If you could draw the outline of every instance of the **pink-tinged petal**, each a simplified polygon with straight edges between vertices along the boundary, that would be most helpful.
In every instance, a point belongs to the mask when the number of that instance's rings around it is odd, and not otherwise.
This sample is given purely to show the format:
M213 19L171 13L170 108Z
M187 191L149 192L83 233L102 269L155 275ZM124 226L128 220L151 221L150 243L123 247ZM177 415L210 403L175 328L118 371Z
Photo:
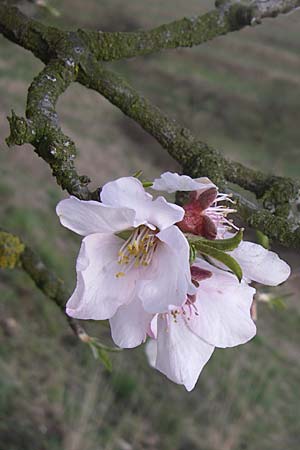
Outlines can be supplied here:
M214 222L209 216L202 212L202 209L197 201L194 201L183 206L185 211L184 218L177 224L180 229L185 233L191 233L196 235L200 235L208 239L215 239L217 236L217 228Z
M165 172L159 178L154 180L152 187L152 189L160 191L164 191L170 193L178 191L199 191L199 194L210 188L215 187L215 186L209 179L205 177L194 179L186 175L180 175L176 173Z
M139 299L135 297L128 305L124 305L119 308L114 316L110 319L110 323L112 338L116 345L122 348L132 348L137 346L146 341L147 331L150 325L153 315L145 312Z
M193 294L195 290L191 280L189 261L189 246L185 237L176 226L173 226L157 234L160 241L150 264L147 269L146 277L138 282L139 296L143 304L145 310L152 314L168 311L168 305L182 306L186 299L187 293Z
M67 228L81 235L86 236L95 233L112 233L132 227L134 222L135 214L134 210L126 208L116 208L104 205L96 201L86 201L80 200L72 196L70 198L60 201L56 208L56 212L59 217L61 224Z
M201 260L197 260L196 265L206 270L211 266L212 277L202 281L200 281L196 299L190 312L187 311L187 323L189 328L201 338L210 344L220 348L230 347L242 344L248 341L254 337L256 333L256 328L251 316L251 307L255 289L249 286L243 280L240 284L235 276L225 271L213 267Z
M107 205L115 207L130 208L134 210L136 214L134 222L135 227L144 224L153 229L156 227L161 230L169 227L183 218L184 212L182 208L176 205L169 203L162 197L157 198L156 200L152 201L153 197L145 191L141 182L137 179L133 177L124 177L108 183L104 185L100 194L102 202Z
M119 249L123 242L121 239L113 235L101 234L92 234L83 239L76 268L77 272L77 286L66 306L66 311L69 316L81 319L85 319L104 320L112 317L121 305L129 302L133 298L138 271L132 270L123 277L115 277L120 270L120 266L117 262L118 254Z
M238 261L243 271L243 275L248 279L267 285L276 286L284 282L290 276L291 270L289 266L285 261L281 260L277 254L264 248L260 245L249 242L241 242L238 248L229 253Z
M210 187L210 188L202 192L201 193L199 196L197 192L197 201L200 207L203 211L212 205L215 201L218 193L217 188L213 187Z
M187 326L182 314L177 316L176 321L170 316L168 318L159 315L158 322L157 355L155 365L156 368L164 374L171 380L176 383L184 385L189 392L193 389L204 366L210 358L214 350L214 347L206 343L191 331Z

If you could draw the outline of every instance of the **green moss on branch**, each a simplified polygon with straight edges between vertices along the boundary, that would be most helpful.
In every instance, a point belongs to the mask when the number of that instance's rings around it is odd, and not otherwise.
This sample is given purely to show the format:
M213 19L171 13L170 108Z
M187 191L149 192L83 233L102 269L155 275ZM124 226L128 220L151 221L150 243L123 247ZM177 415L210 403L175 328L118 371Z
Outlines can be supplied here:
M87 186L89 179L85 176L80 177L77 172L74 163L77 151L74 142L62 132L56 111L56 103L59 97L76 78L78 70L78 62L70 50L64 58L51 60L33 81L28 92L26 114L26 119L18 117L13 113L11 118L9 118L11 134L7 139L7 143L10 147L15 144L20 145L25 143L29 143L33 145L37 154L41 157L50 165L53 174L56 178L59 185L71 194L83 199L89 199L91 196Z
M243 204L240 209L248 223L287 245L300 246L298 229L300 221L299 216L299 184L291 180L271 176L228 160L217 150L195 138L190 131L171 120L115 73L107 70L97 62L97 58L107 60L144 54L165 48L196 45L207 40L250 24L254 20L287 11L299 6L300 0L269 0L262 2L253 0L243 1L224 0L218 2L218 9L203 16L174 22L146 32L126 33L65 32L44 26L24 16L18 11L7 6L0 5L0 31L9 39L30 50L48 64L34 80L29 90L26 114L26 119L12 116L10 120L11 134L7 143L20 145L26 142L33 144L36 152L50 165L59 184L73 194L84 199L97 198L97 191L93 194L88 190L86 177L79 177L73 164L76 153L75 144L61 131L55 108L57 99L73 81L78 81L82 84L99 92L126 114L138 123L149 133L182 165L185 172L195 177L208 176L217 184L226 189L229 182L234 183L254 193L261 202L259 211ZM16 15L16 21L11 20Z
M300 240L298 234L294 235L294 231L300 224L300 212L292 206L299 200L299 184L293 180L269 175L243 166L244 165L225 159L220 152L195 138L188 129L184 128L169 118L142 96L118 75L106 69L95 60L90 59L87 65L81 66L78 76L78 80L87 87L99 92L131 118L141 125L143 129L149 133L168 151L170 155L182 165L185 173L193 177L207 176L222 188L226 189L229 182L236 184L254 193L262 202L262 206L259 211L245 206L241 209L240 213L249 226L254 226L283 245L291 245L300 248ZM275 211L276 215L271 224L269 219ZM256 220L258 215L265 213L261 221ZM293 221L290 216L293 207L294 212ZM271 226L269 235L267 226ZM278 221L278 227L274 224Z
M70 295L65 287L63 282L55 273L48 269L38 255L22 242L19 237L5 231L0 230L0 269L12 269L18 267L22 267L24 271L28 274L37 287L42 291L44 295L55 303L63 313L68 323L75 334L82 342L88 342L91 337L86 333L84 329L78 321L66 315L65 310L65 304Z
M8 269L6 268L13 269L19 264L21 255L24 251L25 247L18 237L4 231L0 231L0 268L3 269Z
M281 13L289 12L300 5L300 0L269 0L264 2L257 0L225 0L227 1L216 1L217 9L200 16L188 17L146 31L126 32L110 32L79 30L81 36L98 60L109 61L149 54L166 49L172 49L182 47L193 47L228 33L239 30L254 23L260 23L263 17L272 17Z

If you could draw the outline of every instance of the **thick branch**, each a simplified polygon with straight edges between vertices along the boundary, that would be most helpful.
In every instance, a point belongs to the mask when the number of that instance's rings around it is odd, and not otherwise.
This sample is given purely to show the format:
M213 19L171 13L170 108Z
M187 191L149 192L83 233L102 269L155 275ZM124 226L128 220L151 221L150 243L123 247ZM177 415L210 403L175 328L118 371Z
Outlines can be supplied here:
M55 43L60 40L64 33L56 28L46 26L32 19L27 17L18 10L18 8L9 6L1 3L0 0L0 33L11 41L32 52L39 59L46 63L49 59L55 47Z
M178 125L175 121L170 119L155 106L142 96L120 77L111 71L105 69L102 65L91 59L88 66L81 67L78 77L78 81L90 88L99 92L128 116L136 121L164 147L174 159L178 161L184 168L184 172L194 177L207 176L222 188L226 190L228 181L254 193L262 202L262 207L250 208L248 203L240 200L240 213L248 225L259 229L270 237L285 245L300 248L300 221L299 212L297 208L300 201L300 187L298 183L291 179L273 176L245 167L241 164L225 159L220 152L195 138L189 130Z
M216 0L217 8L203 15L183 19L159 26L148 31L124 32L109 32L82 30L78 30L78 34L84 41L89 49L98 60L110 61L158 52L164 49L170 49L196 46L225 34L239 30L247 26L260 23L265 18L272 17L292 11L300 6L300 0ZM25 16L16 8L4 5L0 3L0 32L10 40L29 50L44 62L48 62L56 43L64 35L63 31L53 27L47 27L36 21Z
M55 106L58 96L75 80L99 92L156 138L183 167L184 171L192 176L208 176L217 184L227 190L227 183L232 182L254 193L261 202L258 207L252 208L245 201L240 202L240 211L248 224L256 227L271 237L288 246L300 247L299 184L290 179L271 176L267 175L226 159L216 150L195 138L189 130L180 126L164 114L143 97L117 75L103 68L97 61L94 54L97 50L91 42L87 42L85 33L60 32L51 28L40 30L38 23L27 18L13 9L0 5L0 31L8 38L30 50L36 55L47 61L51 58L46 67L34 81L29 90L26 115L28 119L20 119L13 115L11 121L11 135L8 142L20 144L30 142L35 146L36 152L49 163L59 183L70 192L81 198L87 199L93 196L87 189L87 180L78 176L74 167L75 146L62 132L58 124ZM246 2L218 1L218 14L235 19L235 25L230 24L235 30L248 23L249 10L254 18L269 17L295 8L300 1L284 0L272 0L258 1L250 0ZM17 28L11 18L14 12L17 16ZM22 28L22 19L26 30L25 36L18 27ZM2 14L5 10L7 22L2 23ZM27 43L27 35L35 37ZM186 31L183 26L182 40ZM46 52L46 57L39 54Z
M222 35L239 30L247 26L260 23L263 18L274 17L279 14L289 12L300 6L300 0L216 0L217 9L200 16L186 18L163 25L148 31L126 32L99 32L83 30L78 30L98 60L110 61L158 52L164 49L172 49L182 47L190 47L198 45Z
M78 62L81 49L79 39L70 33L68 39L56 43L55 55L33 81L28 91L26 114L26 119L18 117L13 113L11 118L9 118L11 133L7 141L8 146L29 143L33 145L37 154L45 160L50 166L58 184L70 193L82 199L91 199L92 195L87 186L90 180L86 177L78 175L74 163L77 151L74 142L62 132L56 111L56 103L59 97L76 78L78 70Z

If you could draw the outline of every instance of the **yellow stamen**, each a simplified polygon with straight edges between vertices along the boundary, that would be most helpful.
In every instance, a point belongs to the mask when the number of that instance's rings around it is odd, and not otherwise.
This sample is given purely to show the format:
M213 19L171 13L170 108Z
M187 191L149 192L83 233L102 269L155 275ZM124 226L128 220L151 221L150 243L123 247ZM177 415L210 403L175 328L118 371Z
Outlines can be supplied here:
M125 273L123 272L119 272L117 273L116 274L116 278L119 278L125 276Z

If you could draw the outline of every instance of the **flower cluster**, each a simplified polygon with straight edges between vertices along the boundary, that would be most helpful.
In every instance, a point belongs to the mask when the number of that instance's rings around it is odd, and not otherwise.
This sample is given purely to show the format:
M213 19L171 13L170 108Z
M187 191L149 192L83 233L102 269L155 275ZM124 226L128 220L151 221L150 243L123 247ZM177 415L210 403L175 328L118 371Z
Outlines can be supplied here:
M194 179L168 172L152 182L152 190L169 192L186 191L190 192L188 202L182 207L168 202L161 195L155 199L145 190L142 182L134 177L127 177L105 184L100 195L100 201L81 201L74 197L63 200L57 205L57 213L63 225L84 237L77 261L77 285L66 307L67 314L73 318L101 320L109 319L113 341L121 348L133 348L145 342L148 337L147 350L150 364L176 383L184 385L188 391L193 389L201 371L216 347L222 348L235 346L249 341L257 331L250 312L255 290L249 284L253 281L273 286L280 284L288 278L290 273L290 267L274 253L254 243L241 241L242 234L226 216L234 211L231 197L218 193L217 187L207 178Z

